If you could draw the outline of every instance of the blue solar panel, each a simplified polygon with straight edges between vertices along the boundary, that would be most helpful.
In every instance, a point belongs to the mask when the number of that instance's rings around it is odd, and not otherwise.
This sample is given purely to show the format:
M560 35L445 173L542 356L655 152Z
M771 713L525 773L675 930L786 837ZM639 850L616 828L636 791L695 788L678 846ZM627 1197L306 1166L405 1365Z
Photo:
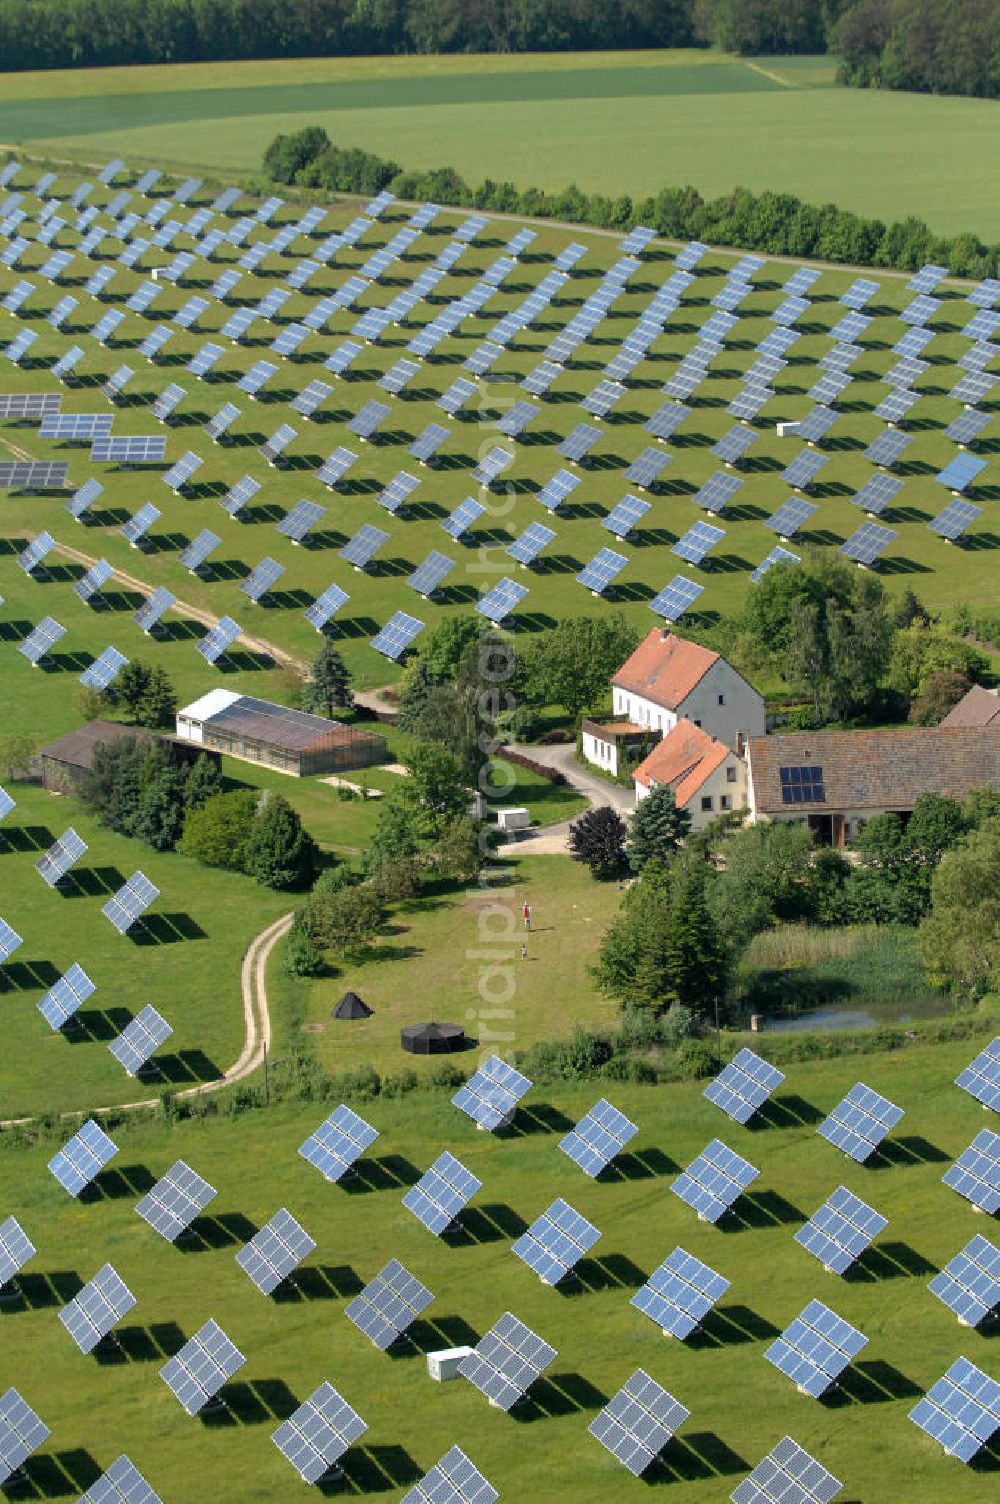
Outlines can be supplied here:
M817 1129L818 1133L860 1163L864 1163L875 1151L886 1136L898 1123L904 1115L904 1111L859 1081Z
M964 492L980 474L987 464L986 460L967 452L960 452L936 477L939 482L954 493Z
M856 1329L819 1301L813 1300L765 1352L764 1356L796 1384L800 1391L818 1398L830 1388L867 1343L867 1339Z
M341 1103L300 1147L298 1153L322 1173L327 1182L336 1182L345 1176L364 1152L378 1137L377 1131L357 1114Z
M402 1198L403 1205L416 1216L432 1233L439 1236L457 1221L461 1212L474 1195L481 1189L481 1182L447 1151L444 1151L420 1179Z
M484 505L474 498L469 497L461 502L441 525L448 535L457 540L461 538L485 511Z
M576 580L596 595L602 595L629 561L627 557L609 548L602 548L584 569L576 575Z
M503 621L528 594L528 588L504 576L480 598L474 610L496 623Z
M782 1072L759 1057L751 1050L744 1047L739 1050L733 1059L705 1089L703 1094L735 1121L744 1124L762 1106L785 1079Z
M840 547L839 552L863 565L872 566L880 555L898 535L896 531L871 522L865 522Z
M509 1312L505 1312L458 1367L460 1374L471 1382L498 1408L508 1411L526 1394L531 1385L557 1356L556 1350Z
M672 1192L698 1212L699 1219L716 1222L725 1214L760 1172L716 1138L671 1185Z
M981 1211L993 1216L1000 1208L1000 1135L984 1128L947 1171L942 1178L945 1184L963 1196Z
M531 1086L530 1080L498 1057L494 1055L483 1063L452 1099L452 1103L468 1114L479 1127L492 1131L507 1124L513 1117L517 1104Z
M569 1274L579 1260L587 1254L600 1237L599 1231L562 1199L556 1199L513 1244L512 1252L537 1274L544 1284L554 1285Z
M53 1157L48 1164L49 1171L72 1197L77 1197L118 1152L118 1146L93 1119L88 1119L82 1126Z
M60 1030L74 1015L96 990L95 985L83 969L74 962L53 985L37 1005L43 1017L54 1031ZM2 1270L0 1270L0 1283L2 1283Z
M529 565L557 536L554 530L538 522L531 522L517 538L506 547L505 553L522 565Z
M602 1098L561 1141L559 1146L590 1178L596 1178L638 1132L637 1126Z
M1000 1112L1000 1035L997 1035L956 1078L956 1083L986 1107Z
M642 518L647 514L651 507L651 503L632 495L626 495L602 521L602 526L620 539L625 538Z
M178 556L181 565L192 572L196 570L204 563L208 556L220 544L221 539L209 530L204 528Z
M222 656L240 635L242 630L237 622L229 616L223 616L216 623L195 646L197 651L205 658L208 663L213 664Z
M1000 1309L1000 1249L981 1235L977 1235L930 1281L928 1289L956 1315L961 1325L976 1328Z
M678 1246L630 1300L630 1304L657 1324L665 1334L683 1340L697 1330L705 1316L730 1287L730 1281Z
M730 1495L731 1504L829 1504L842 1491L843 1485L794 1440L786 1434Z
M389 534L369 524L365 524L339 552L340 556L357 569L362 569L369 563L376 553L388 540Z
M827 1270L841 1274L851 1267L887 1225L887 1219L841 1185L794 1236L797 1243L818 1259Z
M685 533L671 548L672 553L694 565L699 564L708 552L725 537L725 530L704 522L696 522Z
M948 1454L967 1464L978 1454L1000 1427L1000 1384L964 1357L959 1357L944 1376L928 1392L909 1413L909 1418L926 1433L941 1444Z
M694 602L703 592L704 588L701 584L677 575L649 602L650 610L670 621L676 621Z

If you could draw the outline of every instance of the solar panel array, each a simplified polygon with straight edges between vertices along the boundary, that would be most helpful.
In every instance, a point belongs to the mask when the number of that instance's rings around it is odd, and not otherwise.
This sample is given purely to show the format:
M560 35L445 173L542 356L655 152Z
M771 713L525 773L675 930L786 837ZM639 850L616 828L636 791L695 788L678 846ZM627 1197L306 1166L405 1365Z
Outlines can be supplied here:
M868 1248L887 1225L887 1219L846 1188L840 1185L795 1235L795 1241L820 1261L827 1270L840 1274L845 1273Z
M867 1338L820 1301L812 1299L801 1313L765 1351L764 1357L794 1382L799 1390L816 1398L826 1393L867 1343Z
M713 1140L681 1175L672 1183L671 1191L697 1212L701 1220L716 1222L730 1209L760 1172L718 1140Z
M17 1476L26 1460L50 1437L51 1431L15 1388L9 1388L0 1398L0 1485L4 1485Z
M216 1194L215 1189L182 1160L178 1159L173 1165L136 1204L135 1212L168 1242L172 1243L188 1231L195 1218L204 1211Z
M588 1430L603 1446L635 1476L642 1476L677 1430L689 1418L690 1412L662 1386L641 1369L637 1369L589 1425Z
M606 1100L601 1098L560 1142L559 1148L591 1178L595 1178L622 1152L638 1131L637 1126Z
M65 831L35 864L37 870L48 886L55 887L65 877L72 867L86 852L88 848L87 844L71 826Z
M683 1340L697 1330L705 1317L729 1288L730 1281L678 1246L632 1297L630 1304L654 1321L664 1334Z
M140 1011L109 1044L108 1049L130 1076L136 1076L148 1065L157 1049L171 1037L173 1029L151 1004L147 1004Z
M759 1057L751 1050L745 1047L740 1049L733 1059L705 1089L703 1094L737 1123L745 1124L783 1082L785 1078L782 1072Z
M459 1373L471 1382L498 1408L508 1411L525 1397L532 1384L552 1362L557 1354L553 1348L510 1312L506 1312L480 1340L469 1355L459 1365Z
M0 1225L0 1293L5 1289L36 1253L34 1246L14 1217L7 1217Z
M1000 1384L965 1357L959 1357L909 1413L909 1418L923 1431L941 1444L947 1453L965 1463L971 1462L1000 1428Z
M141 917L159 895L159 890L138 869L103 906L101 912L121 934L125 934Z
M299 1154L322 1173L329 1182L336 1182L345 1176L364 1152L378 1137L377 1131L350 1108L341 1103L299 1148Z
M459 1447L454 1445L404 1496L400 1504L496 1504L499 1494Z
M246 1360L214 1319L209 1319L159 1371L160 1376L188 1414L196 1415L218 1396L219 1389L239 1371Z
M866 1162L904 1115L903 1110L859 1081L817 1129L818 1133L860 1163Z
M731 1504L829 1504L842 1490L843 1484L787 1434L737 1487L730 1495Z
M319 1482L368 1428L365 1422L328 1382L323 1382L272 1434L272 1441L305 1481L310 1484Z
M58 1314L61 1322L84 1354L89 1354L109 1337L114 1327L137 1303L136 1298L110 1264L105 1264L98 1272Z
M1000 1134L984 1128L942 1177L944 1183L971 1202L974 1207L989 1215L994 1215L1000 1208Z
M443 1151L435 1162L403 1196L402 1204L410 1211L436 1236L440 1236L458 1221L462 1210L481 1188L481 1182L448 1151Z
M560 1197L535 1220L522 1236L515 1241L511 1250L537 1274L544 1284L554 1285L572 1271L575 1265L601 1237L597 1229Z
M466 1113L479 1127L491 1131L507 1124L513 1117L518 1103L531 1087L530 1080L494 1054L486 1060L452 1098L452 1103Z
M88 1119L82 1126L53 1157L49 1162L48 1168L56 1179L71 1196L78 1197L110 1161L119 1150L113 1141L93 1119Z
M397 1260L392 1258L384 1267L345 1308L344 1314L379 1350L385 1351L404 1335L412 1324L433 1301L433 1294Z
M662 589L657 593L649 604L651 610L672 622L678 620L703 592L705 587L678 574Z
M236 1261L261 1292L269 1296L287 1279L292 1275L298 1266L316 1247L315 1242L291 1213L281 1207L236 1255Z
M956 1078L956 1084L987 1107L1000 1112L1000 1034L994 1038Z
M928 1289L953 1312L962 1326L977 1327L992 1317L1000 1308L1000 1250L984 1236L977 1235L929 1282Z

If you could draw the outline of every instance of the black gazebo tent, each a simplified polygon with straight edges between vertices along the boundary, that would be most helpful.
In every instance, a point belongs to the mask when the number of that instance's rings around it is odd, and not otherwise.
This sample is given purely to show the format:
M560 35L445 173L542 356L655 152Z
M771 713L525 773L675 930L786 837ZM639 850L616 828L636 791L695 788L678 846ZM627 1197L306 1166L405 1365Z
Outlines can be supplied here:
M331 1017L337 1020L351 1020L367 1018L372 1015L373 1010L369 1007L352 991L347 991L335 1008L331 1012Z
M461 1026L448 1023L429 1022L405 1027L401 1030L401 1044L403 1049L411 1053L424 1055L446 1053L463 1049L467 1042L464 1030Z

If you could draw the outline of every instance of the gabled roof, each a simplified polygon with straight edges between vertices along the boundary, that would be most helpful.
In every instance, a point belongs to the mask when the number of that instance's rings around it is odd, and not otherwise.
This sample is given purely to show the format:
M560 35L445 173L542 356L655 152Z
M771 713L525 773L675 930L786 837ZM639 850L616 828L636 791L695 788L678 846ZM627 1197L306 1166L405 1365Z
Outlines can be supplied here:
M708 670L720 659L720 654L655 626L612 678L612 685L648 699L667 709L677 710Z
M1000 726L1000 696L996 690L990 690L974 684L956 704L940 724L944 727L971 727Z
M732 753L730 748L717 741L687 719L681 719L660 741L634 771L635 780L648 788L658 784L672 787L677 807L684 807L704 784L708 778Z
M1000 727L905 727L876 730L824 731L777 734L749 740L749 761L754 805L757 813L801 816L832 811L911 811L920 795L933 792L960 800L972 789L988 785L1000 788ZM803 804L783 801L780 768L819 767L823 798Z

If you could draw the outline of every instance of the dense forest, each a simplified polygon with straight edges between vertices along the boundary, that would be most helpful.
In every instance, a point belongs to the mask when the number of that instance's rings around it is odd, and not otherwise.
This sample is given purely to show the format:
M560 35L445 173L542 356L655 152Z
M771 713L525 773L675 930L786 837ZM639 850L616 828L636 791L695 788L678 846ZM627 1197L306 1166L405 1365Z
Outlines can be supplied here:
M254 58L422 53L495 53L710 46L745 55L836 53L841 83L996 97L1000 92L1000 0L0 0L0 69L15 70Z

